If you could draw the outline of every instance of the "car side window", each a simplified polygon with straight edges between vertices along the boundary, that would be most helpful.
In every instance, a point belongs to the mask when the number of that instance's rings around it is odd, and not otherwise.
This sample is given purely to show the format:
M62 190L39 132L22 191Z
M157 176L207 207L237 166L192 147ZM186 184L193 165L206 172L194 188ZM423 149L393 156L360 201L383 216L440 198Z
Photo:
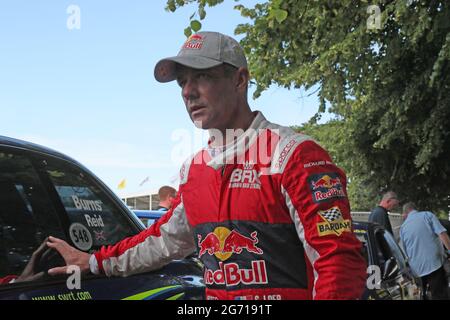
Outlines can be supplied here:
M368 251L367 244L368 246L367 233L365 230L354 229L354 233L357 238L362 244L361 252L367 263L368 261L369 263Z
M72 242L78 249L89 252L95 250L104 245L112 245L125 238L136 234L136 228L124 214L118 204L114 202L91 176L86 172L78 167L60 159L47 159L44 169L57 193L67 215L69 226L69 235Z
M397 243L392 235L388 232L384 232L384 238L386 241L394 258L395 258L400 268L402 269L406 268L406 263L405 256L401 250L401 249Z
M384 235L385 231L380 229L375 232L375 237L377 244L377 252L379 263L380 266L384 265L386 261L390 259L392 256L392 254L388 245L384 237Z
M64 239L65 236L56 211L33 163L27 153L6 148L0 148L0 278L20 275L30 258L33 252L37 249L47 236L52 235Z

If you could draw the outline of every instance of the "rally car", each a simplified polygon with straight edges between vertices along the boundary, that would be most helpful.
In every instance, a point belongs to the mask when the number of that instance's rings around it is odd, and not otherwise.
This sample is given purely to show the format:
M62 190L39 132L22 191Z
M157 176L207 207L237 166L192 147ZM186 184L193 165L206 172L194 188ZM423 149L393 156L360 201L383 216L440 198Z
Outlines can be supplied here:
M49 235L63 239L73 246L85 252L92 252L105 245L111 245L125 238L136 234L143 230L144 226L119 198L98 178L80 163L63 154L39 145L6 137L0 136L0 280L20 275L30 259L31 255ZM159 270L124 278L89 275L83 276L77 287L76 281L70 281L77 271L62 277L51 277L47 275L35 281L16 282L4 281L0 283L0 299L64 300L119 299L138 299L142 300L161 299L203 299L204 291L202 266L194 257L185 260L175 261ZM56 251L49 251L33 266L34 273L45 272L51 267L64 265L62 258Z
M396 242L391 234L378 224L366 222L359 222L353 221L353 230L357 237L363 244L363 252L369 266L367 286L362 299L375 300L418 300L422 299L421 281L419 277L415 276L409 265L406 255Z

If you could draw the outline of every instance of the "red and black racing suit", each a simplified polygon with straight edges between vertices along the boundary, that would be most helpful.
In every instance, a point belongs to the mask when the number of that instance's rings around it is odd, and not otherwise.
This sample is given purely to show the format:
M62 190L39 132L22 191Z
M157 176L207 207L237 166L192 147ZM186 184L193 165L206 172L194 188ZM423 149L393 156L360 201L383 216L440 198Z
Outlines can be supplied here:
M211 148L205 148L185 162L181 170L179 192L172 209L150 228L113 246L101 248L91 260L91 270L113 275L123 276L156 269L173 260L185 257L196 250L205 267L206 298L213 299L359 299L365 286L366 264L360 252L361 245L352 232L349 202L347 198L345 173L333 164L327 152L311 139L288 128L269 123L260 112L255 112L255 118L251 126L236 142L214 157Z

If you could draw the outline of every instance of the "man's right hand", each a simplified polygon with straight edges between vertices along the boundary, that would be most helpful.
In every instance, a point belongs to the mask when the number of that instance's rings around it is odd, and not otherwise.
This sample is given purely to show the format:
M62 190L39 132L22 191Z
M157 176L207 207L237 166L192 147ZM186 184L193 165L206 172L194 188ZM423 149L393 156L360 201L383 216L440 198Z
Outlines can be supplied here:
M66 274L67 268L74 265L78 266L81 270L82 273L89 273L89 260L91 255L76 249L63 240L50 236L48 239L47 246L54 249L58 251L65 261L67 266L58 267L48 270L48 275L57 275Z

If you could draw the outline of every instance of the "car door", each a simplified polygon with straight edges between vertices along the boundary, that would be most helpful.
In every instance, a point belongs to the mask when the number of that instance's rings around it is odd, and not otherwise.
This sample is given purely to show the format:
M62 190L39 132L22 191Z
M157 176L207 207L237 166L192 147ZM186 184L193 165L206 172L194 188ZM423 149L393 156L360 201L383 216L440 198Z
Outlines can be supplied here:
M142 230L139 223L135 221L124 205L94 176L79 165L68 160L45 154L2 147L0 155L0 186L3 189L0 206L9 210L1 210L2 230L0 244L6 260L2 264L1 277L20 274L33 252L48 235L59 237L80 250L91 253L104 245L111 245L126 237L132 236ZM202 271L192 263L179 261L157 272L147 273L126 278L108 278L91 275L80 277L78 270L74 269L67 276L55 278L47 276L37 281L5 284L0 286L0 299L69 300L114 299L167 299L194 298L202 295L203 288L197 284ZM39 271L64 264L58 253L54 252L36 266Z
M374 244L376 255L375 259L377 264L380 268L381 272L381 288L379 292L384 299L403 300L415 300L421 298L420 285L419 281L413 274L407 262L406 256L396 242L392 234L387 231L383 228L378 226L374 226L374 236L375 244Z

